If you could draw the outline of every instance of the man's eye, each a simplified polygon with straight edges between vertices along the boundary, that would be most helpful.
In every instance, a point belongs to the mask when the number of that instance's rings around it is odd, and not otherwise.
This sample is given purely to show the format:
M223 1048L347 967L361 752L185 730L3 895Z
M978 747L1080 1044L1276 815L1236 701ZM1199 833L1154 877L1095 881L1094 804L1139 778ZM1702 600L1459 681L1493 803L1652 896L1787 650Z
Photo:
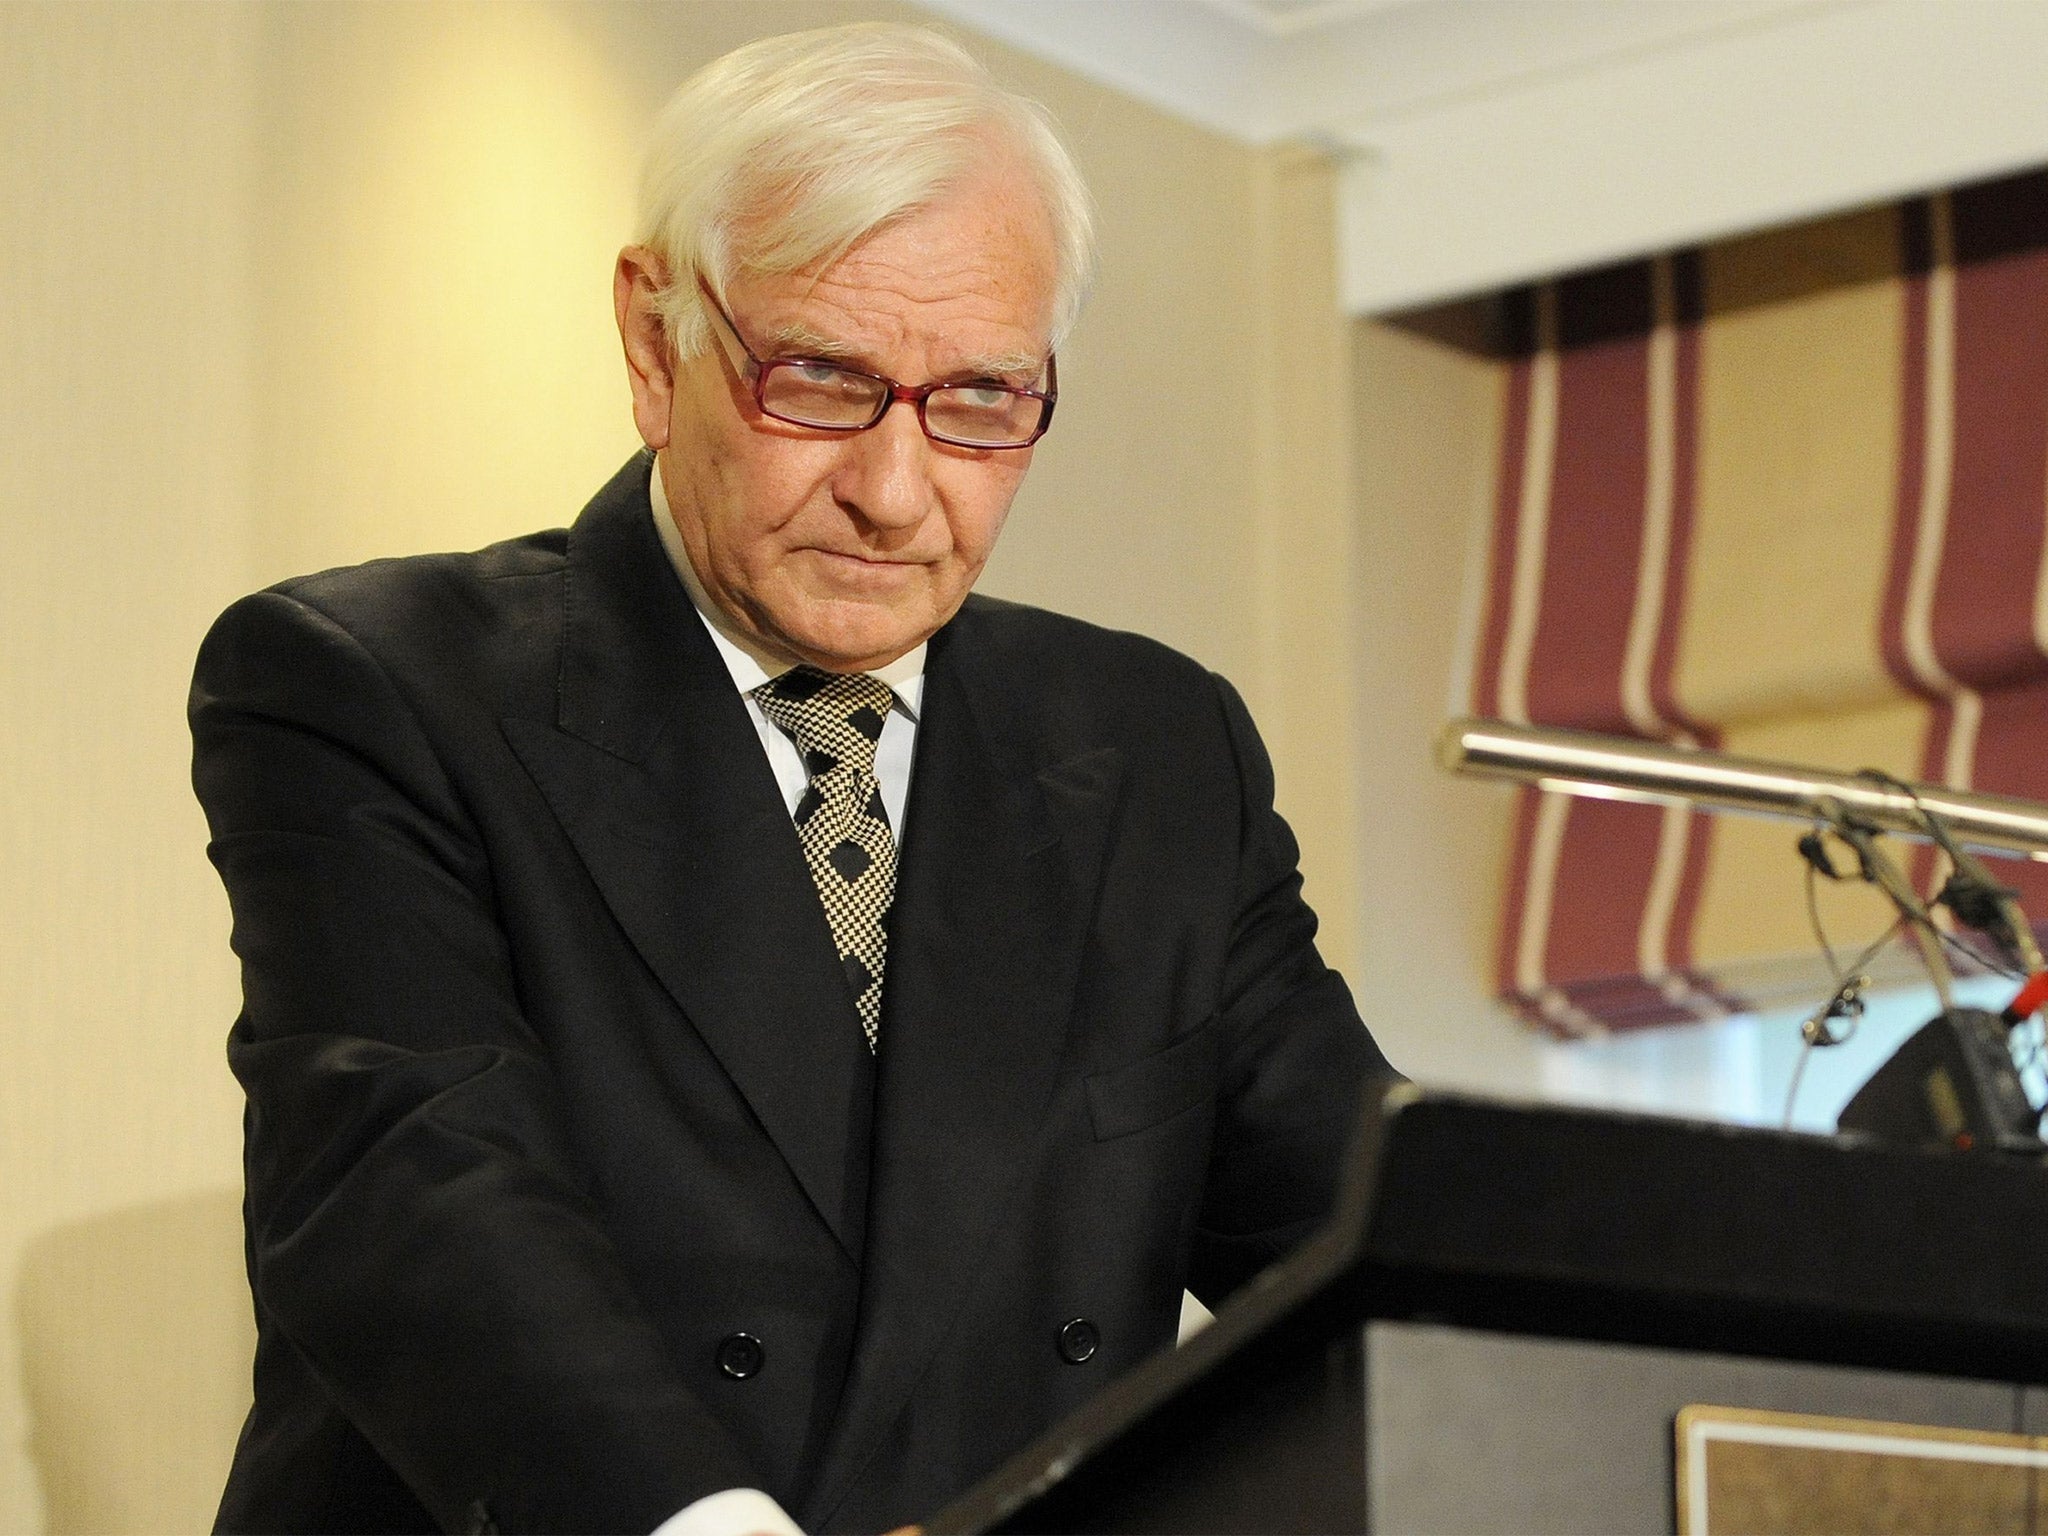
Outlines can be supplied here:
M845 389L852 386L853 378L843 369L823 363L801 362L787 365L797 382L809 387Z
M1006 410L1015 397L1008 388L992 385L966 385L957 387L953 392L960 404L967 408L977 410Z

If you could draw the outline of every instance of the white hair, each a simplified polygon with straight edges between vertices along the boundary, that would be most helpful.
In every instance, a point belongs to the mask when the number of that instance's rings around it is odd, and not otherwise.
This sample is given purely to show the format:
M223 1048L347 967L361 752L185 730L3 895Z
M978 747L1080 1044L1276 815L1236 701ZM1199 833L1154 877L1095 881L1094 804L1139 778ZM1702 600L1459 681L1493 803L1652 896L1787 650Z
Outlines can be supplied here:
M929 205L988 152L991 138L1017 150L1034 176L1054 233L1055 283L1050 341L1057 347L1077 318L1094 270L1093 212L1087 189L1043 106L1001 88L969 52L936 32L903 24L859 23L760 39L714 61L683 82L658 117L641 187L638 240L664 259L669 281L655 299L677 356L686 360L704 347L709 334L694 280L697 273L723 303L728 281L743 272L784 273L828 262L889 221Z

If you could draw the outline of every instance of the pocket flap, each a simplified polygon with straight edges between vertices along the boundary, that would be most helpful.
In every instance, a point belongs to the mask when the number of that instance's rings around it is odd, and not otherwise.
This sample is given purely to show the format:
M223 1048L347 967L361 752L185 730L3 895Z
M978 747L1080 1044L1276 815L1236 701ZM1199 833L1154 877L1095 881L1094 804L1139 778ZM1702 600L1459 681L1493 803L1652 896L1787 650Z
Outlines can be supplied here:
M1096 1140L1105 1141L1134 1133L1165 1121L1213 1096L1219 1033L1214 1015L1151 1056L1087 1077L1085 1085Z

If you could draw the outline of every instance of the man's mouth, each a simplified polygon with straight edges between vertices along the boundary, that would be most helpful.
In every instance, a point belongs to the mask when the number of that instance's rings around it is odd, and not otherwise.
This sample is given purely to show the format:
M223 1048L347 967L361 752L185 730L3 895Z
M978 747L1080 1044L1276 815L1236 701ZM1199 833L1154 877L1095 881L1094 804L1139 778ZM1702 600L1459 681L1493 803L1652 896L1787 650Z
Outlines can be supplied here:
M832 563L849 568L858 568L878 571L907 568L922 565L925 561L902 557L883 556L857 552L847 552L825 549L814 549L812 553L825 557Z

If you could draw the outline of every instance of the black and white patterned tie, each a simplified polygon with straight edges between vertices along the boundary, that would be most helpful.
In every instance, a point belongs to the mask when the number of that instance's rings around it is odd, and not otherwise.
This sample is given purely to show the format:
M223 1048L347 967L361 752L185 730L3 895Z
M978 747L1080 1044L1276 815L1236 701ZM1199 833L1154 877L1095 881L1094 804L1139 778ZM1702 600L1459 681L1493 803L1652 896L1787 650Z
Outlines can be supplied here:
M805 857L820 898L871 1052L876 1048L887 943L886 923L894 892L897 856L875 769L875 753L894 695L887 684L868 674L833 674L804 665L758 687L753 694L764 713L795 740L809 778L794 815Z

